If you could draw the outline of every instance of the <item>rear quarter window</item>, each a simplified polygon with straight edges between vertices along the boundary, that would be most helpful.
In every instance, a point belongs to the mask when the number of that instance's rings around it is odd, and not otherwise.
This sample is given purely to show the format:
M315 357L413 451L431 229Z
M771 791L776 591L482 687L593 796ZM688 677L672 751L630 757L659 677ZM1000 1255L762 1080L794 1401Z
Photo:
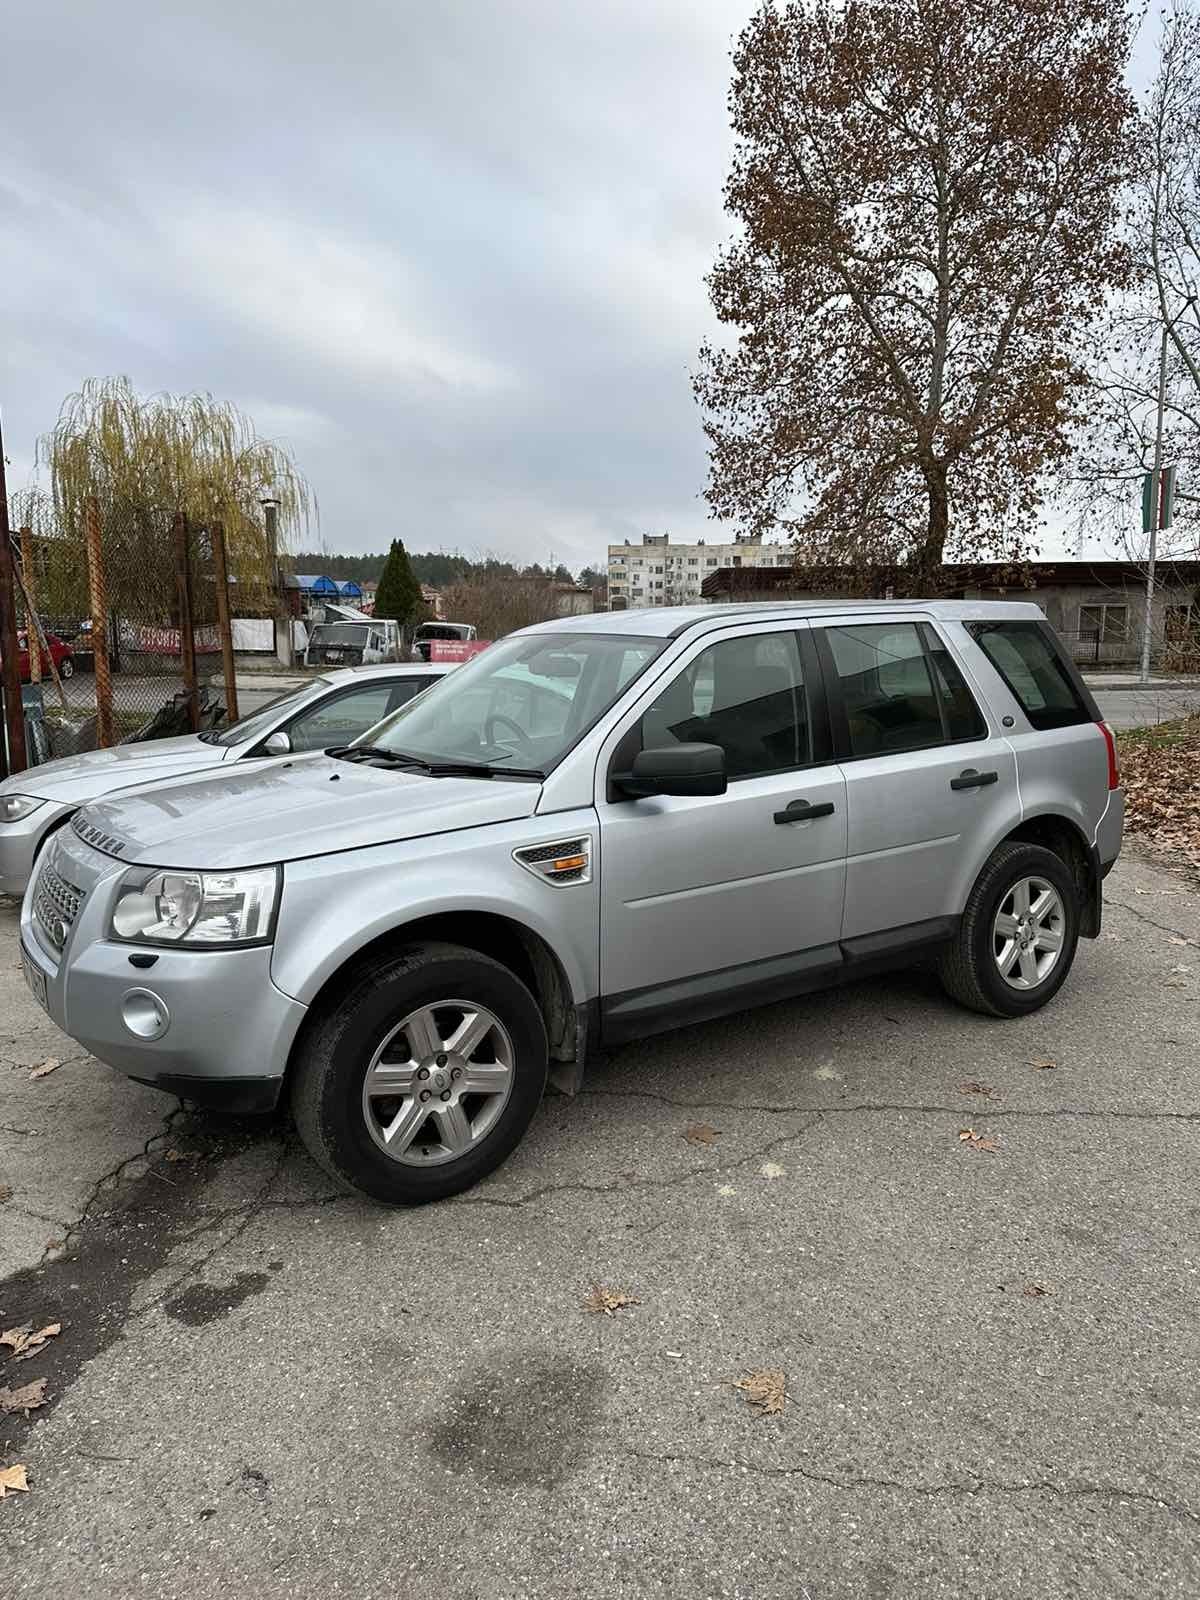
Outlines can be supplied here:
M968 624L967 629L1021 706L1033 729L1047 730L1090 722L1094 718L1075 682L1070 668L1060 653L1060 647L1046 625L1031 621L993 621Z

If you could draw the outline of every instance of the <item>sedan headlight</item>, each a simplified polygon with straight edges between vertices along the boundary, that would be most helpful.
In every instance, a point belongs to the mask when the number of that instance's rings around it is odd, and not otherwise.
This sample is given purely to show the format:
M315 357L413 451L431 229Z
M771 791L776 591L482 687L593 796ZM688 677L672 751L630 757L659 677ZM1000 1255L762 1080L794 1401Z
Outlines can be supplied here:
M266 943L271 938L279 888L279 870L275 866L234 872L129 871L125 876L111 918L111 932L119 940L208 947Z
M23 820L45 804L44 800L20 794L9 793L0 796L0 822L15 822Z

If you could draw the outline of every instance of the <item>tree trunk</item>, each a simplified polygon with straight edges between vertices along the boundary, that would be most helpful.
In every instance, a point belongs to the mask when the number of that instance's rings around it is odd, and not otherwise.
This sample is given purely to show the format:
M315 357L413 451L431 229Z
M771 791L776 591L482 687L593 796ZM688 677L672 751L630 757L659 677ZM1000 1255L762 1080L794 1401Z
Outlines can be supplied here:
M944 585L942 566L945 546L948 534L948 521L949 509L946 467L936 461L925 468L924 473L928 494L928 512L927 531L923 544L915 551L914 567L915 593L923 597L938 596Z

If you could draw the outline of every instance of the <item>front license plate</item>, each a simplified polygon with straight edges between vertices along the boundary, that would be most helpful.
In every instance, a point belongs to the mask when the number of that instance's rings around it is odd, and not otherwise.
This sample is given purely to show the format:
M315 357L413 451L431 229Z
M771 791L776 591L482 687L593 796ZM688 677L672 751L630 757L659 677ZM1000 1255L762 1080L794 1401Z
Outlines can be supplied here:
M22 948L21 953L21 963L25 979L34 997L43 1008L48 1011L47 980L45 975Z

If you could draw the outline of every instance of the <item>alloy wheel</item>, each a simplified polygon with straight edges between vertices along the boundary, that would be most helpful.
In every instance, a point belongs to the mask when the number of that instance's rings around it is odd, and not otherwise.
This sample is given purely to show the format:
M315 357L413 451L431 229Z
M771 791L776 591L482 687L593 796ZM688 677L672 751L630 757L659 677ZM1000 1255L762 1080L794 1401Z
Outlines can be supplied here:
M1065 907L1059 891L1045 878L1031 876L1022 878L1012 885L1001 900L993 920L992 939L993 956L1001 976L1011 988L1027 991L1035 988L1047 979L1059 961L1067 931Z

